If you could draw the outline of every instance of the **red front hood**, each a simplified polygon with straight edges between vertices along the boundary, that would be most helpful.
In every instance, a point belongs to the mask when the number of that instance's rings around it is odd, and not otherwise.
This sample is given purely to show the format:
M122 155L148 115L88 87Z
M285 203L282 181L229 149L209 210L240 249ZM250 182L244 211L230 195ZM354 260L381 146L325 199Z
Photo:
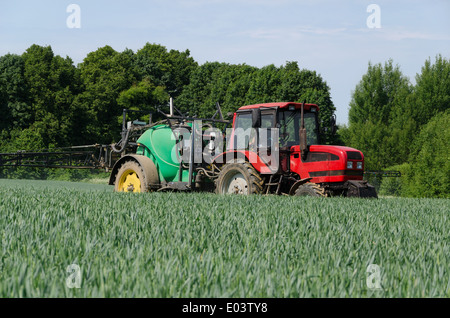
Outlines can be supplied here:
M363 160L364 158L363 153L360 151L354 148L344 146L326 145L311 145L309 149L310 152L328 152L337 155L341 158L343 158L347 159L347 152L357 152L361 153L361 156Z
M347 161L363 161L364 159L362 152L356 149L350 147L329 145L311 145L309 148L309 154L318 153L330 153L336 156L336 157L326 160L301 160L298 155L300 151L300 147L298 145L291 147L291 170L296 173L302 178L312 177L311 182L315 183L344 182L351 180L363 180L364 162L361 170L354 167L348 170L347 165Z

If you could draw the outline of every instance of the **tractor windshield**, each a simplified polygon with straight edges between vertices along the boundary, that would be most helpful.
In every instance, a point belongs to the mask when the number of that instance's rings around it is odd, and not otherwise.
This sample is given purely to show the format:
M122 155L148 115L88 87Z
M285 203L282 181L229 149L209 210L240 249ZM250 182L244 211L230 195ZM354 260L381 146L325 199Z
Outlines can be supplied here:
M280 132L279 130L280 138L280 147L290 147L295 145L299 145L299 131L301 127L301 110L295 110L293 111L280 111L279 116ZM305 112L304 115L304 122L307 134L307 144L310 145L318 144L319 140L318 139L317 113Z

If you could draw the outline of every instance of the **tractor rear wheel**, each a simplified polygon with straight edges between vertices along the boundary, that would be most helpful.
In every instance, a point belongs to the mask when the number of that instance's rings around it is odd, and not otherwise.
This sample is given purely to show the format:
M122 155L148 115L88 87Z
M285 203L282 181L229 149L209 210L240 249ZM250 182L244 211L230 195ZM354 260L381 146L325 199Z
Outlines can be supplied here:
M306 183L304 184L299 186L295 193L296 196L307 196L318 197L322 197L326 196L324 189L319 186L318 184L312 183Z
M148 184L146 176L143 169L139 163L133 160L129 160L124 163L120 168L116 176L115 187L115 192L148 192Z
M252 165L247 162L243 163L232 163L224 165L216 181L216 194L243 194L245 195L262 193L263 189L264 181L260 176L258 172L254 169Z

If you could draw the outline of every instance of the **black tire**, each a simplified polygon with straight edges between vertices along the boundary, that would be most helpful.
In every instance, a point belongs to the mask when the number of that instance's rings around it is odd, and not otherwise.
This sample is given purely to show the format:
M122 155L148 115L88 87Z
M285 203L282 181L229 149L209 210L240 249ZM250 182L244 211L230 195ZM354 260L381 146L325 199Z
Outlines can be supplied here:
M224 165L215 182L215 192L218 194L242 194L246 195L255 194L259 194L263 192L264 180L249 162L245 162L243 163L230 163Z
M125 162L120 168L116 176L115 185L115 192L148 192L148 182L144 170L141 165L137 162L133 160L130 160Z
M306 183L302 185L298 187L298 188L295 192L295 196L304 196L319 197L323 197L325 196L325 192L323 188L322 188L318 185L314 183Z

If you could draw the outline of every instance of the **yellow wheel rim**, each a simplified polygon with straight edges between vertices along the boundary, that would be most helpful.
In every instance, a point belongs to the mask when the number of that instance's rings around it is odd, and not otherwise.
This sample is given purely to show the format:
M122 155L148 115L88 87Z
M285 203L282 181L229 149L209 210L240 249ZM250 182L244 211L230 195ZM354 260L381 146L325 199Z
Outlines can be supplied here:
M119 191L122 192L141 192L141 183L138 176L135 171L130 169L131 170L126 170L121 176L119 182Z

